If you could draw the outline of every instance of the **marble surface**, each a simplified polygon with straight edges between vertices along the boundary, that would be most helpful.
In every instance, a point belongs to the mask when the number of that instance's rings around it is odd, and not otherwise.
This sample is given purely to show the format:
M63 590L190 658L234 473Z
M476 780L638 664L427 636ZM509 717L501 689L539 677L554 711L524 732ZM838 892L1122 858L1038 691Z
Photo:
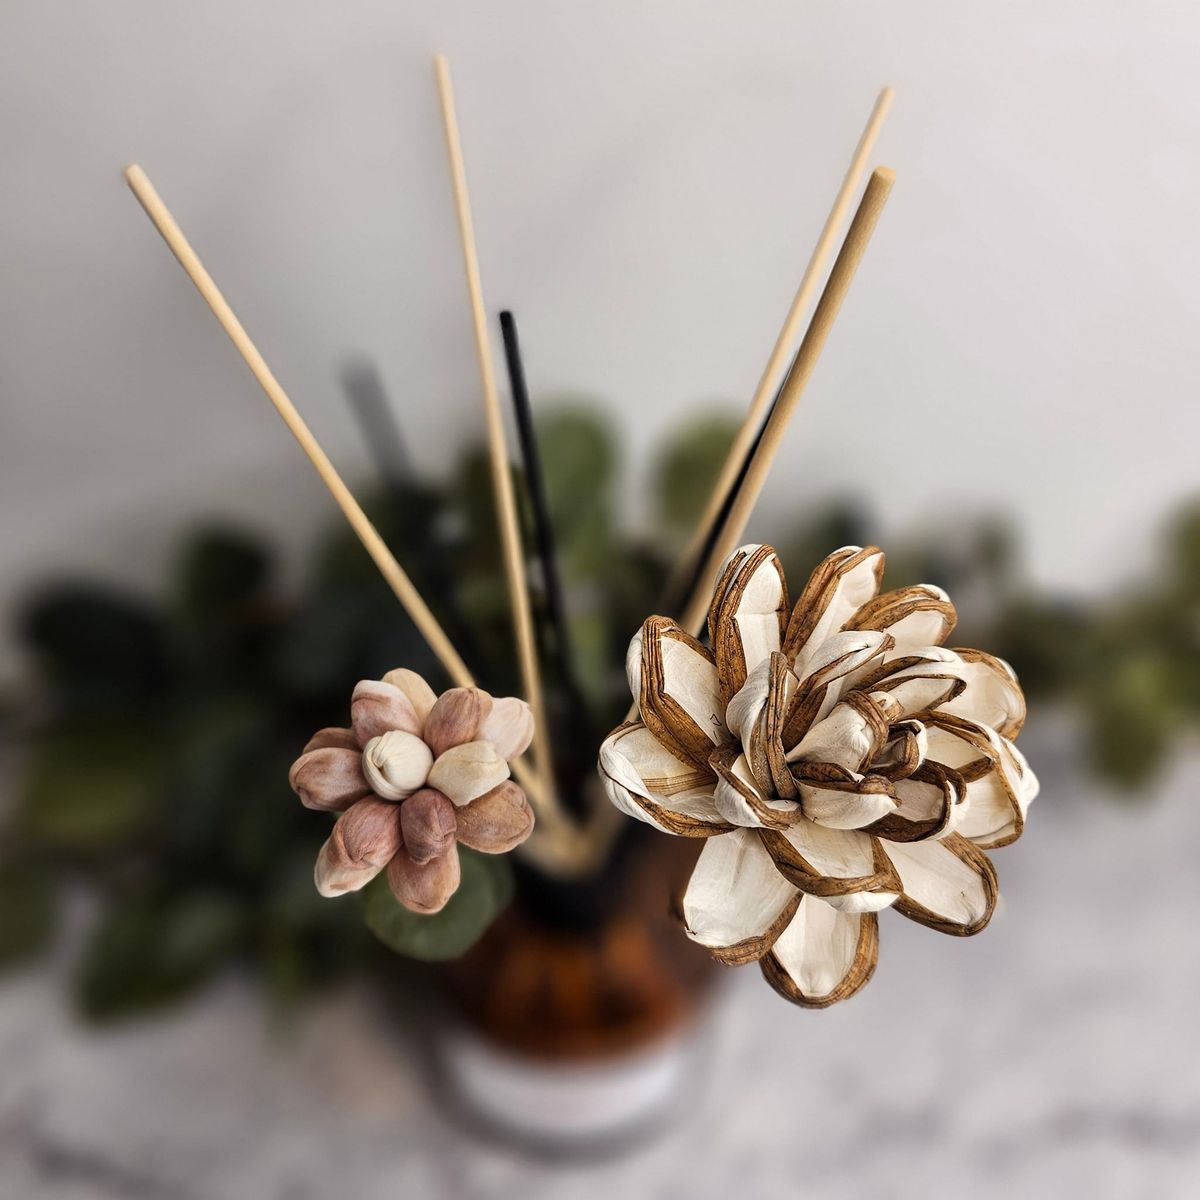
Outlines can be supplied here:
M271 1032L250 987L228 979L182 1010L160 1020L99 1033L81 1029L69 1017L53 969L8 983L0 996L0 1196L47 1200L150 1198L166 1200L469 1197L873 1197L1192 1197L1200 1174L1200 1068L1195 1013L1200 977L1194 919L1200 825L1200 756L1179 763L1149 803L1123 806L1088 784L1061 784L1043 767L1045 788L1024 841L996 855L1005 900L988 931L960 942L884 913L878 974L859 998L821 1014L795 1010L775 997L751 968L733 971L706 1033L711 1046L705 1086L689 1112L673 1114L665 1133L615 1159L545 1163L467 1131L429 1098L418 1035L355 991L327 998L288 1035Z

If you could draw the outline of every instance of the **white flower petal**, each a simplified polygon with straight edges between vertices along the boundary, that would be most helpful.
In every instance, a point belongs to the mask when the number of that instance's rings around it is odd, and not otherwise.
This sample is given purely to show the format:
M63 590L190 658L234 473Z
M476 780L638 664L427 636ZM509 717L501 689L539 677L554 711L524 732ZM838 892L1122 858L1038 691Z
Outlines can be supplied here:
M876 964L878 952L878 920L875 913L850 913L839 911L818 897L805 896L792 920L761 962L762 973L774 989L787 999L804 1007L823 1008L855 993L869 980Z
M789 614L786 581L778 555L771 546L748 545L739 548L727 560L719 574L708 619L710 638L726 703L741 688L750 672L780 649Z
M781 871L792 883L806 893L827 898L855 895L856 900L848 906L857 911L873 911L888 907L900 894L900 879L876 839L862 832L824 827L809 820L801 820L782 830L761 833L763 843Z
M728 826L715 805L713 797L715 778L711 770L681 759L660 743L641 722L618 727L602 744L599 759L599 770L607 795L620 810L663 831L683 836L707 836L727 830Z
M639 707L641 718L657 739L684 757L704 765L713 747L733 740L724 722L724 709L715 666L710 652L674 622L662 617L651 617L641 626L640 665L629 674L639 682Z
M736 747L727 747L714 752L710 762L717 774L717 782L714 797L716 808L727 821L738 826L783 828L800 818L801 812L799 803L768 795L757 784L745 754L738 752Z
M974 934L988 924L996 903L997 885L994 869L984 853L961 835L951 834L946 839L904 843L884 842L884 850L896 868L903 886L903 893L894 907L913 920L947 933L962 936Z
M771 946L796 909L799 893L779 872L754 831L740 829L707 840L681 900L681 914L688 936L708 949L716 957L727 963L745 963L761 957Z
M854 616L849 624L851 628L880 630L888 633L896 640L892 655L899 655L914 649L941 645L953 630L957 619L954 607L945 591L931 585L917 585L881 594L863 606Z
M816 568L795 606L785 636L785 651L793 661L796 672L802 679L809 669L809 659L832 634L839 632L860 608L877 594L884 567L884 555L875 546L864 549L851 546L835 551Z

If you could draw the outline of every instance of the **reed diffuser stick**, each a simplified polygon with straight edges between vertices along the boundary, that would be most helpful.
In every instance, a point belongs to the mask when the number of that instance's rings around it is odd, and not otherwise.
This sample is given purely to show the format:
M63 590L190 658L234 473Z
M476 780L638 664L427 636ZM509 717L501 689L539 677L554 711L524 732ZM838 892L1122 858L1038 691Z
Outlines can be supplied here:
M499 313L499 318L521 460L532 519L535 545L542 572L547 614L553 631L553 641L559 677L562 683L569 723L566 740L570 744L590 736L587 708L579 682L573 653L555 532L516 322L512 312L506 310Z
M731 444L704 511L667 584L665 608L669 612L686 598L688 588L702 564L706 547L731 498L764 423L772 396L776 393L787 358L834 249L837 233L843 224L893 100L893 88L885 87L879 94L853 154L852 159L813 250L797 290L755 390L748 411Z
M553 797L555 788L545 707L541 684L523 553L502 414L490 344L466 176L448 61L444 55L435 56L435 69L450 170L484 402L493 486L522 683L535 720L534 757L544 793Z
M695 587L679 624L694 635L700 632L711 598L712 588L718 569L740 540L801 394L808 383L875 228L894 181L894 171L881 167L873 172L807 330L757 444L719 534L697 576Z
M475 685L470 672L434 615L342 479L216 285L143 170L134 163L123 172L129 187L303 450L379 570L455 685L466 687ZM541 789L541 783L527 764L517 760L512 766L539 818L548 817L551 825L561 824L558 813Z

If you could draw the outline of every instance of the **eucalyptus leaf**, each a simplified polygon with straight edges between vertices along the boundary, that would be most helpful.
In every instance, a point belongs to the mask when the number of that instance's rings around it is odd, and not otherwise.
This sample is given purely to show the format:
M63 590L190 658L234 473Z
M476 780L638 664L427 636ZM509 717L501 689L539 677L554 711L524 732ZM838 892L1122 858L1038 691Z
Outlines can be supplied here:
M459 846L461 881L459 888L440 912L428 915L415 914L398 903L392 895L384 875L377 876L366 889L366 923L375 936L396 953L424 961L445 961L458 957L470 948L511 900L514 886L511 866L503 856L480 854Z

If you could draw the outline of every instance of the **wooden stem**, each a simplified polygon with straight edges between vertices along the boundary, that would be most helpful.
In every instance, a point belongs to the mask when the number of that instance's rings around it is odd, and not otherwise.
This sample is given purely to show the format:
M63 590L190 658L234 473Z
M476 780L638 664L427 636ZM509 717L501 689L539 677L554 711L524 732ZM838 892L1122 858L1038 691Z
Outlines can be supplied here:
M539 670L524 560L501 409L489 339L469 197L448 61L440 54L435 57L435 69L461 243L484 402L493 488L523 687L535 719L535 760L544 793L551 798L555 793L546 714Z
M892 187L895 172L881 166L872 175L804 337L746 469L745 476L717 538L698 575L695 588L679 623L692 634L699 634L710 602L712 588L718 569L741 538L798 401L813 372Z
M853 154L852 159L813 250L789 310L759 380L745 418L735 436L701 518L668 583L666 609L670 612L684 597L685 589L692 583L714 529L749 458L798 332L834 249L837 233L843 224L893 99L893 88L885 87L879 94Z
M470 672L434 615L334 467L234 313L142 169L134 163L123 172L129 187L296 439L379 570L453 682L464 687L475 685ZM538 816L548 815L553 819L558 813L549 809L539 781L524 762L513 762L513 771L526 790Z

